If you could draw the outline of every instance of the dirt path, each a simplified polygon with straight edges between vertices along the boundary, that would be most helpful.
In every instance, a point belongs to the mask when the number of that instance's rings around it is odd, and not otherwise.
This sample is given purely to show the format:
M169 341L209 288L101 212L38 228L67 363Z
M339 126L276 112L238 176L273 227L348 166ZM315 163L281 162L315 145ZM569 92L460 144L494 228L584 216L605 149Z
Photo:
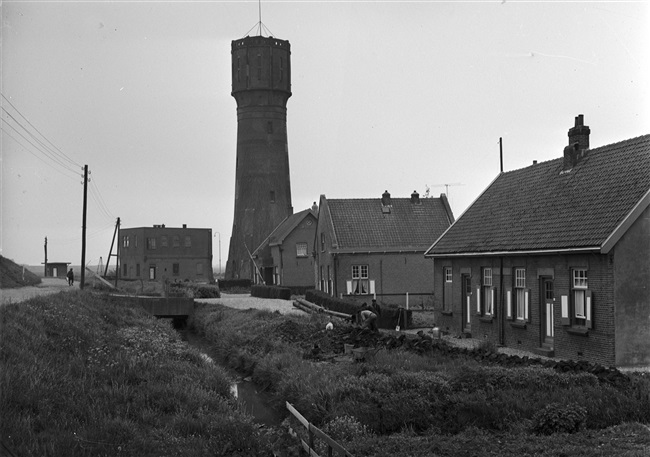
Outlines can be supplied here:
M267 299L252 297L248 294L232 294L222 293L221 298L207 299L196 299L195 301L203 303L219 304L236 309L249 309L251 308L268 310L274 312L276 311L282 314L306 314L293 306L293 300Z
M42 278L42 282L38 285L19 288L4 289L0 289L0 305L12 303L17 303L37 296L55 293L66 290L78 289L78 283L76 283L72 286L68 286L66 279L49 277L47 278Z

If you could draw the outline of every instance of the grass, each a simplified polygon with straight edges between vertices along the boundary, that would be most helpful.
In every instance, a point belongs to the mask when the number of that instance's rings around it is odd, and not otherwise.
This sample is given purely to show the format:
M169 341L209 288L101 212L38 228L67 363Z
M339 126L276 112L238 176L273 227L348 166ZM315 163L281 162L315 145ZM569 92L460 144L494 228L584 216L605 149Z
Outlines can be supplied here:
M479 362L469 357L455 356L433 351L422 355L402 350L381 350L370 363L339 363L317 362L308 357L312 342L321 337L326 319L321 316L289 316L252 310L240 311L213 305L204 305L197 308L191 325L218 347L224 361L232 367L252 375L255 381L276 396L279 406L288 400L309 420L320 427L333 430L341 436L342 443L356 456L467 455L532 455L543 456L574 455L614 455L641 456L650 453L650 379L643 375L633 375L624 387L613 387L587 372L565 373L539 366L511 368ZM344 331L345 324L336 324L334 333ZM543 409L552 403L558 406Z
M32 286L42 283L41 279L35 274L12 261L0 255L0 289L5 288L12 288L28 286Z
M141 309L124 306L117 299L82 291L36 298L23 303L0 307L0 412L4 420L0 424L0 439L17 455L89 456L102 455L149 456L176 455L180 456L211 455L246 456L269 455L268 443L252 420L240 412L230 394L230 380L225 370L205 361L196 350L184 343L170 325L146 315Z

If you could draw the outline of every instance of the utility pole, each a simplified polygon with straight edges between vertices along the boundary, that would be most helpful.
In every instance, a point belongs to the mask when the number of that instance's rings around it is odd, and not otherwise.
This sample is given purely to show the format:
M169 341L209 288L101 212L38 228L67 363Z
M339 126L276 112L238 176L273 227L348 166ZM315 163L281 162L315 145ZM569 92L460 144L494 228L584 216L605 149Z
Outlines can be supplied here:
M104 273L104 277L108 276L107 275L108 270L111 256L113 256L112 252L115 241L118 234L119 229L120 225L120 218L118 217L116 221L116 224L112 241L108 257L107 258L107 262ZM118 239L118 243L119 245L119 241ZM116 260L116 264L117 266L117 262Z
M499 138L500 154L500 172L503 173L503 154L502 141L502 137Z
M87 195L88 173L88 165L84 165L84 178L83 205L82 228L82 247L81 262L80 285L80 289L84 289L85 273L85 265L86 243L86 227L87 205Z
M45 237L44 248L45 253L44 268L44 277L47 277L47 265L48 261L47 254L47 237Z

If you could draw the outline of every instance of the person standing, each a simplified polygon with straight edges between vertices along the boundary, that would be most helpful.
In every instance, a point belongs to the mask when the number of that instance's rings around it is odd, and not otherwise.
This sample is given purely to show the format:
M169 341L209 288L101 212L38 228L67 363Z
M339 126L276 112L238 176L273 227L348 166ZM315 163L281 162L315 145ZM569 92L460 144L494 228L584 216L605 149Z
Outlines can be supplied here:
M73 270L71 267L67 274L67 278L69 286L72 286L74 283L74 275Z

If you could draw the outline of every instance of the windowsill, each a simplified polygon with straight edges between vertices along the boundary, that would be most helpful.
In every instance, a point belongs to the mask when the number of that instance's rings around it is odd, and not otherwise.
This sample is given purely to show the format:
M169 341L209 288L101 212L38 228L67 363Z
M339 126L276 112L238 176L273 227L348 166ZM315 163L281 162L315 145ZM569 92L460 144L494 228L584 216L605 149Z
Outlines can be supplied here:
M451 316L453 315L453 311L450 311L445 310L441 311L441 314L445 316Z
M589 331L587 328L581 327L568 327L566 330L569 334L581 336L588 336Z
M515 322L510 322L510 326L513 328L522 329L526 329L527 325L525 322L521 321L513 321Z
M483 316L479 318L480 321L484 323L493 323L494 318L491 316Z

